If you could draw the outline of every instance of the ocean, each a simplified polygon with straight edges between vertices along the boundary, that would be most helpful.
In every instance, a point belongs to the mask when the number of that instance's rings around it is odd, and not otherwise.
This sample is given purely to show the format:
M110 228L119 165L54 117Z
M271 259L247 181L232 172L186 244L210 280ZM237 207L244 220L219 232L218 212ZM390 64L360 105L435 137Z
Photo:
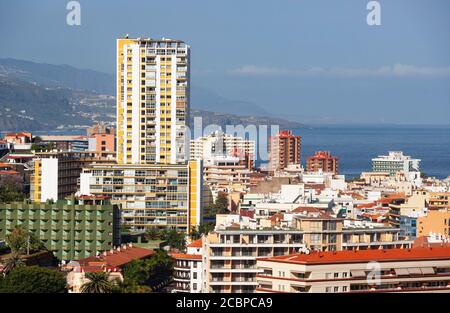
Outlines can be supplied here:
M450 174L450 126L435 127L431 126L372 126L368 127L362 126L353 126L349 127L339 126L308 127L293 130L294 134L302 136L302 162L305 163L307 157L312 155L319 150L329 151L340 159L340 173L344 174L350 178L359 175L362 171L371 171L371 159L379 155L384 155L391 151L403 151L405 155L421 159L421 169L426 175L439 178L447 178Z
M362 171L371 171L371 159L379 155L384 155L391 151L402 151L407 155L421 159L421 169L426 175L443 179L450 175L450 126L332 126L306 126L308 127L293 130L294 134L302 136L302 149L301 153L302 163L306 164L306 158L319 150L329 151L340 159L340 173L345 174L348 178L359 176ZM36 135L53 134L85 134L85 130L68 130L70 131L61 130L50 132L39 131L32 133Z

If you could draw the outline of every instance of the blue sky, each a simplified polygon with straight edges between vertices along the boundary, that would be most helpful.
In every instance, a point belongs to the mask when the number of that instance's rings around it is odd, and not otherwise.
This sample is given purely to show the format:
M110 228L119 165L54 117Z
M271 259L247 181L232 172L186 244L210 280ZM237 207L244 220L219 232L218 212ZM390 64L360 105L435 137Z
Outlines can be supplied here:
M81 0L81 26L67 26L66 21L66 0L2 0L0 4L0 57L8 57L55 64L65 64L112 73L115 68L115 39L127 33L135 37L166 37L186 40L192 47L192 85L209 89L226 98L247 101L262 107L271 114L307 122L428 124L450 124L450 0L381 0L381 26L368 26L366 22L368 0L271 0L225 0L140 1L136 0Z

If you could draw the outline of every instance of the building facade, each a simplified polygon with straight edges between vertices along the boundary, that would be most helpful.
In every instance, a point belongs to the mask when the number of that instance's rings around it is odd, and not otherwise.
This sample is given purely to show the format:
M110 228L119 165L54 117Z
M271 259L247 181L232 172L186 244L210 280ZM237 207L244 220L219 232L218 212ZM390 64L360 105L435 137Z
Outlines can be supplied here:
M258 287L256 292L309 293L362 293L385 292L450 292L450 247L431 248L347 251L333 252L314 252L307 254L298 254L258 259L256 267L262 271L257 277Z
M417 237L427 236L431 233L442 235L440 236L450 237L450 211L428 210L427 215L417 218Z
M201 292L203 277L202 248L203 242L201 238L188 245L186 253L172 253L171 255L175 262L174 267L174 287L173 292L180 293L197 293Z
M52 152L36 153L33 163L33 168L30 179L30 197L32 201L40 202L44 202L48 200L61 200L68 196L76 193L78 181L83 167L87 166L92 163L108 163L114 161L113 154L107 151L102 153L90 152Z
M117 41L117 159L119 164L174 164L186 161L187 148L189 140L186 135L186 127L188 122L189 104L189 77L190 47L181 41L168 39L131 39L127 37Z
M193 160L198 159L207 160L217 156L236 156L243 159L247 156L253 160L255 153L255 143L253 140L245 139L241 137L229 135L219 131L215 131L208 135L197 138L190 141L190 159Z
M202 161L191 161L187 164L146 164L133 165L115 164L94 164L84 169L80 177L80 194L106 196L111 197L112 202L121 206L123 224L128 226L133 230L140 231L151 227L164 228L174 228L180 231L189 232L192 227L200 224L202 217Z
M372 164L373 172L386 172L393 175L401 171L407 176L410 172L420 172L420 159L414 159L409 156L405 156L402 151L390 151L388 155L383 155L376 158L372 159Z
M269 143L269 171L275 171L282 170L292 164L301 164L301 137L293 135L292 131L288 131L284 130L279 132L278 134L270 138Z
M339 161L337 157L331 155L330 151L318 151L312 156L307 159L306 170L308 172L315 172L322 171L324 172L338 174L339 170Z
M4 239L17 226L21 226L34 234L59 260L72 260L87 257L96 253L112 249L116 245L120 244L120 212L118 206L111 204L107 198L89 197L83 197L77 199L73 198L52 203L20 202L0 204L0 239Z

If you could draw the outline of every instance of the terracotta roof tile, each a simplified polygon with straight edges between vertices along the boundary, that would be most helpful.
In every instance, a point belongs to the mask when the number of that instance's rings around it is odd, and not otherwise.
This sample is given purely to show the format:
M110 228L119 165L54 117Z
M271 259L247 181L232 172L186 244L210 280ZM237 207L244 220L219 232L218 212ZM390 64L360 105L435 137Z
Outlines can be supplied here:
M313 252L309 255L305 254L295 254L258 259L265 261L308 265L321 264L350 263L359 263L373 261L385 262L390 261L423 260L446 259L450 259L450 247L435 247L431 248L396 249L378 250L380 249L359 250L354 250L331 252Z

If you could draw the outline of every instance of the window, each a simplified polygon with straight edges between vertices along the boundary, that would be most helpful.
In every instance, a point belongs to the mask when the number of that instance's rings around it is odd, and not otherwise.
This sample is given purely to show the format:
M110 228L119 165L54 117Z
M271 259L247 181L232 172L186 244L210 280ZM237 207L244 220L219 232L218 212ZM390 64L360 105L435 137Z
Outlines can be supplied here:
M347 272L343 272L342 275L343 278L346 278L347 276Z
M339 273L334 273L334 278L339 278Z
M326 287L326 293L330 293L331 291L331 287Z
M334 292L339 292L339 287L334 287Z
M343 286L342 289L343 292L347 292L347 286Z
M193 275L193 279L197 279L197 272L194 272Z

